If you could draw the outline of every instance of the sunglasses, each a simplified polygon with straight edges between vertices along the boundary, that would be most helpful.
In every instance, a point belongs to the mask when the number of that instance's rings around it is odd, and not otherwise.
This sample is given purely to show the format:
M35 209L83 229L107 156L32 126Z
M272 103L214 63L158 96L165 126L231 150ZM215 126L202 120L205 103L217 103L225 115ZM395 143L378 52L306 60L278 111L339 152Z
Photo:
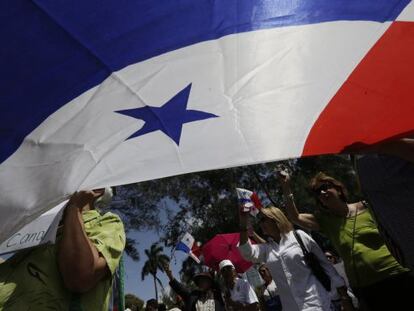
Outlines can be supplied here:
M329 188L330 189L334 188L334 185L331 183L327 182L322 184L317 188L312 191L317 195L320 195L322 191L326 192Z

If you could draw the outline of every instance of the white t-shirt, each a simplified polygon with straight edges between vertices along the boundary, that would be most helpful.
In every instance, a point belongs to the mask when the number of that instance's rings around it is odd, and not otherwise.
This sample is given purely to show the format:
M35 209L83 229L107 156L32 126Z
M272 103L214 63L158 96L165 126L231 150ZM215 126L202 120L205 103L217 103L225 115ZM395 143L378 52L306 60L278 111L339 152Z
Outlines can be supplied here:
M255 262L265 262L278 288L279 294L284 310L295 311L330 311L331 300L329 294L323 287L306 264L303 258L303 252L292 231L282 237L279 244L273 241L264 244L252 245L248 242L243 245L239 246L239 251L245 259ZM344 280L339 275L317 244L309 235L299 229L297 232L300 235L307 250L315 254L323 268L330 277L333 288L337 288L345 285Z
M231 298L234 301L241 302L239 303L245 304L249 304L258 303L258 299L253 289L249 283L245 280L240 278L236 278L235 284L234 288L230 290Z

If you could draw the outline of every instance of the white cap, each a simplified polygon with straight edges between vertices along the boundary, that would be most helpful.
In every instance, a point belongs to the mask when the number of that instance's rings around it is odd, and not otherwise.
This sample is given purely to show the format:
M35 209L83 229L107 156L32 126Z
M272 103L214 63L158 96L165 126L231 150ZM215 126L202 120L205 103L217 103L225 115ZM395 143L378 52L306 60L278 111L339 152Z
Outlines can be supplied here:
M226 259L224 260L222 260L219 264L219 268L220 270L227 266L229 266L233 267L234 270L235 268L233 264L230 260Z

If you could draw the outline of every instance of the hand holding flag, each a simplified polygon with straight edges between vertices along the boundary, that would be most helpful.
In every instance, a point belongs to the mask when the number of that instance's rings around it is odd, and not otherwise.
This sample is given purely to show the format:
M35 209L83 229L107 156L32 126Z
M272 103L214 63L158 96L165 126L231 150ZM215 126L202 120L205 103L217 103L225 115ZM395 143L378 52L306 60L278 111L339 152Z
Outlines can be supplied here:
M198 259L201 254L201 249L196 243L194 238L190 233L186 232L180 241L177 245L175 249L180 250L186 253L198 263L202 262Z
M240 188L236 188L237 194L241 208L241 212L246 212L244 213L250 212L251 215L255 217L259 212L262 207L262 204L257 194L256 193L246 189Z

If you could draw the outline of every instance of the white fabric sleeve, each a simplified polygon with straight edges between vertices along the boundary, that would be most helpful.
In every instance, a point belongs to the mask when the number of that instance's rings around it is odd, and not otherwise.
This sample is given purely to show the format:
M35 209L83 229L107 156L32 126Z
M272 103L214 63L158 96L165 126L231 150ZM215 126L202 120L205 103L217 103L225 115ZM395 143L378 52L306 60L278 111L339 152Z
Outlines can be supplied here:
M249 261L254 262L260 263L266 261L267 246L266 244L252 245L248 239L248 242L242 245L239 245L238 248L243 258Z
M296 230L301 237L305 246L308 251L313 253L318 259L322 267L331 279L332 285L332 290L339 287L346 286L344 279L340 276L332 264L328 260L317 243L308 234L301 230Z

